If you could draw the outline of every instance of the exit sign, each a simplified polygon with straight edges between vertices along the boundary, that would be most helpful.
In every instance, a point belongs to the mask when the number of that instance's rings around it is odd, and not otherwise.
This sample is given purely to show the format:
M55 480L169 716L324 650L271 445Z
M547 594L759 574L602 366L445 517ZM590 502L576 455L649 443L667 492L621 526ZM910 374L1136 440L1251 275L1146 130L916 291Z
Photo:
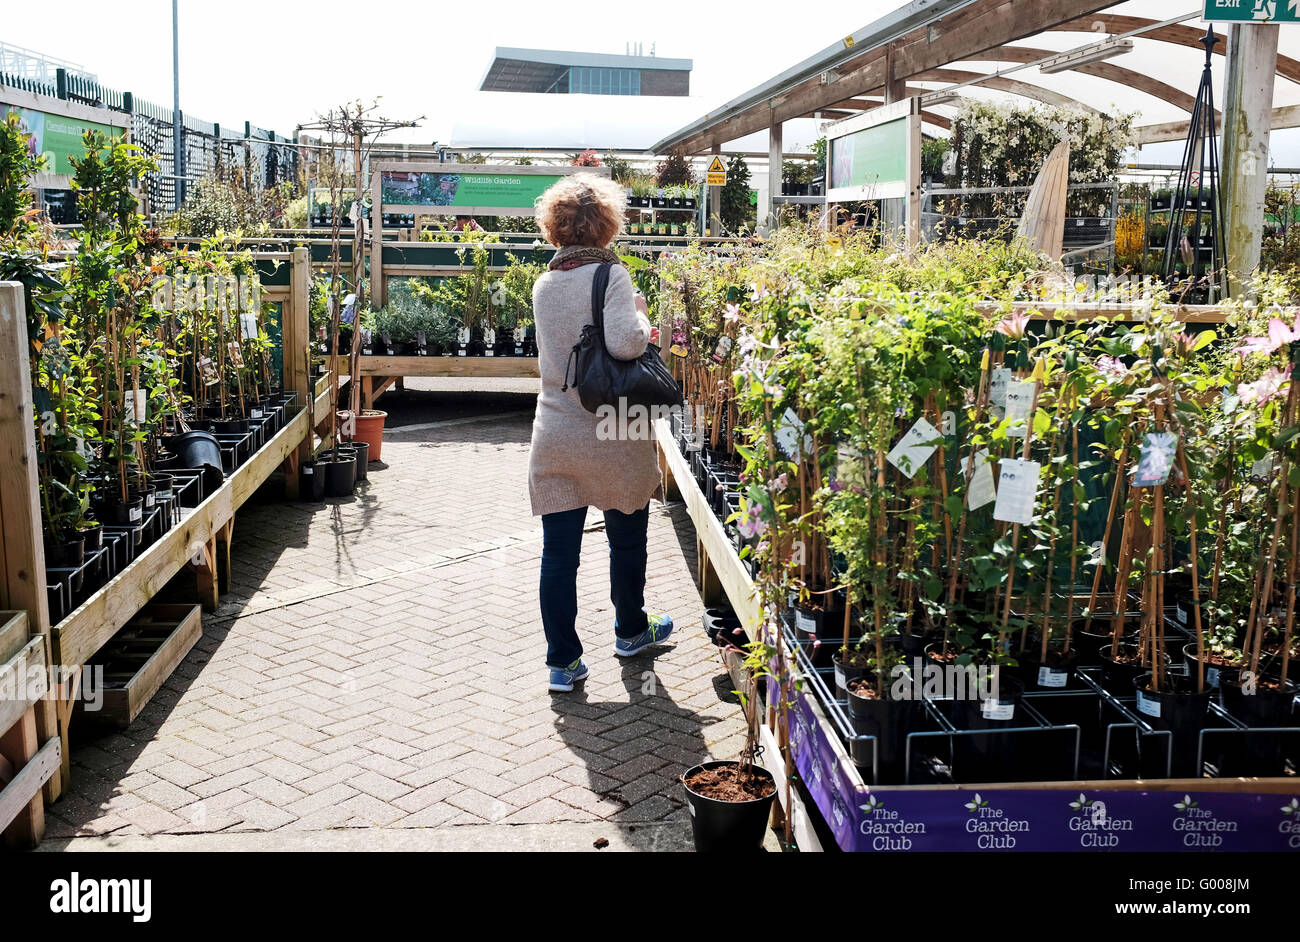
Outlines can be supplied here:
M1300 22L1300 0L1204 0L1203 20L1218 22Z

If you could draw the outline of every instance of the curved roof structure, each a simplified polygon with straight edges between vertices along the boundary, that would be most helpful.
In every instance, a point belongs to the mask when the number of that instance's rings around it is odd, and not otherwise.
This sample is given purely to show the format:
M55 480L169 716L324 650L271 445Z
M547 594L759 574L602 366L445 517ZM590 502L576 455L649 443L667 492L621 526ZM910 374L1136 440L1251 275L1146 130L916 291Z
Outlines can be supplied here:
M913 0L745 94L657 141L653 150L698 154L795 117L840 118L907 95L956 93L974 98L1020 99L1108 112L1136 112L1141 144L1182 140L1206 56L1201 41L1206 29L1197 0L1028 0ZM1300 128L1300 25L1280 27L1273 128ZM959 102L930 100L925 120L932 130L942 130ZM1223 88L1226 30L1220 26L1211 66L1216 89Z

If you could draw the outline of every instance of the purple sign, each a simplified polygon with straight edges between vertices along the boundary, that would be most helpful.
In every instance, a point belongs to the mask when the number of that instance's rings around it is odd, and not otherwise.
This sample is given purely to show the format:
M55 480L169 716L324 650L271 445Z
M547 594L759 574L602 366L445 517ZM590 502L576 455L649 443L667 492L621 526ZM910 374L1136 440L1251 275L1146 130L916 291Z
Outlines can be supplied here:
M1057 788L989 789L963 788L872 791L848 778L806 694L798 694L791 708L790 742L796 769L843 851L1300 851L1300 781L1294 794L1117 790L1078 791Z

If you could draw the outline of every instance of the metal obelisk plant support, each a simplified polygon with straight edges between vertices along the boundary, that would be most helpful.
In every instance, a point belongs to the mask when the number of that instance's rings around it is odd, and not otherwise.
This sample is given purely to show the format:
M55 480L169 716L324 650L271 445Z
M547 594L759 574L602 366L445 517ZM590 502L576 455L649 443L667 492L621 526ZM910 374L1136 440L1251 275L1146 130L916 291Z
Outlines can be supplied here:
M1188 134L1174 192L1164 250L1163 277L1173 289L1177 280L1177 263L1181 258L1186 268L1186 279L1174 296L1182 301L1190 291L1205 292L1203 300L1210 303L1223 294L1224 238L1222 215L1219 209L1219 160L1211 68L1213 48L1219 41L1211 25L1200 41L1205 46L1205 62L1190 120ZM1209 236L1211 244L1208 264L1200 244L1202 236Z

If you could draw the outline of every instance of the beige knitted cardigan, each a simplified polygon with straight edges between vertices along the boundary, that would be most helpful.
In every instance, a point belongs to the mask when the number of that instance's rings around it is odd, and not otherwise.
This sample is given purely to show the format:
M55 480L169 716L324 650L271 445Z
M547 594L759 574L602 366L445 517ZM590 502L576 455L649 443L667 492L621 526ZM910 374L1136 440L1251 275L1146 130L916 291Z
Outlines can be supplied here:
M643 508L659 489L660 475L654 438L601 440L596 433L602 419L584 409L574 388L562 390L570 351L585 325L592 323L591 292L597 265L589 264L569 270L550 270L535 283L533 298L541 384L533 426L529 467L529 493L533 515L563 512L585 506L631 513ZM650 322L635 309L633 284L626 269L616 264L611 270L604 311L606 345L612 357L632 360L644 353L650 337Z

